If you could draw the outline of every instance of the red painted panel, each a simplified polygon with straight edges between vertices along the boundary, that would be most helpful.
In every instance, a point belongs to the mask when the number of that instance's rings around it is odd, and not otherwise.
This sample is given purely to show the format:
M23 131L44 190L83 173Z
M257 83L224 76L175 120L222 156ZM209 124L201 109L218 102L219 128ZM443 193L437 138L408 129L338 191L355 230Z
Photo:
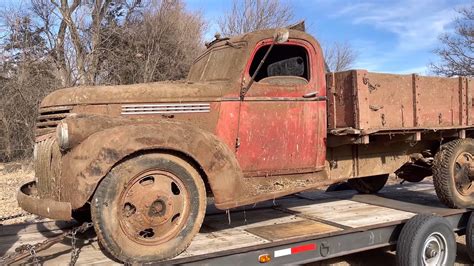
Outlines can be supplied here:
M225 101L220 103L219 118L217 124L215 133L222 141L228 145L231 150L235 151L235 144L237 136L237 130L239 114L239 109L240 101Z
M269 174L273 172L281 170L302 169L313 169L317 166L318 128L318 102L312 101L244 101L242 105L240 125L239 131L240 145L237 151L237 157L242 168L246 172L266 171Z
M260 175L267 175L283 173L296 173L306 171L313 171L324 166L325 157L326 119L326 101L308 101L303 99L303 95L309 92L317 91L319 96L326 96L326 91L322 56L319 49L317 51L311 43L301 40L291 40L283 45L296 45L305 47L308 53L310 65L310 79L308 84L295 86L283 86L255 83L251 87L242 103L240 118L239 132L240 146L237 150L237 158L244 172ZM250 77L248 73L253 58L260 47L269 44L272 40L264 40L258 44L249 61L243 75L243 79L248 81Z

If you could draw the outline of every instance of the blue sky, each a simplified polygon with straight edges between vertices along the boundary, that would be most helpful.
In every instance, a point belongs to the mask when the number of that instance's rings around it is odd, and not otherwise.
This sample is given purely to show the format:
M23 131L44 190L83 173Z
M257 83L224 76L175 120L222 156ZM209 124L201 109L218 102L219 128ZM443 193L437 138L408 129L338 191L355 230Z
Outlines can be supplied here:
M439 34L453 30L453 19L457 16L456 9L470 4L473 0L408 0L392 1L316 0L287 0L288 5L293 6L295 14L295 22L302 19L306 21L307 31L317 38L323 45L335 42L349 42L359 54L355 67L377 72L430 74L427 65L431 62L437 62L437 57L431 52L439 45L438 38ZM201 11L209 25L206 38L211 39L214 33L218 31L217 20L231 4L231 0L185 0L188 10Z

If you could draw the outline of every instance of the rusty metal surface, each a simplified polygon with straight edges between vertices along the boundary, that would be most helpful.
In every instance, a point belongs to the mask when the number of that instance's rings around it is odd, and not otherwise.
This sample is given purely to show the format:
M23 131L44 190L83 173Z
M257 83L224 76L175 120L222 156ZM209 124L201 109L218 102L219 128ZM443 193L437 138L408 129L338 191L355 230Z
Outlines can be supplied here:
M374 73L363 70L352 70L338 73L329 73L326 78L330 86L329 109L329 128L341 128L350 127L367 131L401 129L405 128L436 129L445 129L450 127L473 126L470 122L472 109L472 92L474 88L471 81L463 77L456 78L424 77L416 75L401 75Z
M62 194L65 200L71 202L74 208L81 207L93 193L96 185L105 174L118 162L125 157L139 151L153 150L176 151L188 156L197 162L206 174L217 201L221 201L236 197L238 191L233 190L241 186L237 183L242 180L242 172L232 152L225 144L210 133L184 123L164 121L154 124L133 124L111 128L93 134L63 157L63 173L68 173L68 177L63 179L63 189Z
M35 167L35 172L38 189L38 193L41 198L47 199L60 200L61 161L62 156L54 136L53 135L49 135L39 141L35 145L36 160L34 161Z
M120 227L130 240L137 243L150 246L151 245L155 246L163 243L175 237L182 229L185 226L190 214L190 194L184 184L178 177L171 173L157 170L151 170L140 174L132 178L127 184L120 196L119 207L117 211L118 214ZM159 195L158 198L150 195Z
M72 108L71 106L55 106L57 107L40 108L38 117L36 123L35 128L35 132L36 136L41 136L55 131L56 127L61 120L65 118L69 115Z
M37 191L36 182L32 181L23 185L20 189L17 195L17 200L20 207L26 211L36 214L40 216L54 219L63 220L70 220L72 211L71 204L68 202L61 202L49 199L41 199L37 197Z
M222 94L222 88L225 87L225 82L201 83L169 82L157 82L155 83L149 83L129 85L111 86L83 86L57 90L50 94L42 101L41 106L45 107L63 105L94 104L113 104L117 103L121 104L130 103L168 102L176 101L176 99L187 99L187 101L217 101Z

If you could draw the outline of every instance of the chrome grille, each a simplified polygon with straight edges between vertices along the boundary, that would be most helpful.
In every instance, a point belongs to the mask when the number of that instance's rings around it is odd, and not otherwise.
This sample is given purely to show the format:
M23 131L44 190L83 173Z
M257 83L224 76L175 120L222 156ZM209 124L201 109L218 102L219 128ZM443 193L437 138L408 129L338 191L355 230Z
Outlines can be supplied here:
M41 141L36 143L35 148L36 159L35 160L35 173L37 180L38 193L41 198L47 198L51 199L60 200L59 187L59 181L61 165L61 153L59 147L56 142L54 137L51 136Z
M71 106L60 106L58 107L40 108L38 117L36 123L36 136L41 136L53 132L60 121L67 117L70 113L72 108Z

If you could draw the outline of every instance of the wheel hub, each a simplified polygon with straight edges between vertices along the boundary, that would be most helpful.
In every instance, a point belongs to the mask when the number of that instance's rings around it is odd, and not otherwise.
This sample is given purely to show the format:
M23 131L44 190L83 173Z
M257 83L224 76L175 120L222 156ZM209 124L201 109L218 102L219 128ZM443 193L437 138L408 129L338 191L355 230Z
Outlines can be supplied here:
M118 211L119 222L122 230L130 239L138 243L149 245L154 245L165 242L175 236L183 227L189 212L189 195L184 185L179 178L170 173L157 170L152 170L136 176L129 181L120 197L120 203Z
M162 217L166 212L166 204L163 200L159 199L157 199L157 200L153 202L149 209L148 216L151 217L155 217L157 216Z
M472 184L472 180L474 177L472 174L472 169L474 165L474 158L472 154L468 152L464 152L459 154L455 161L454 176L455 185L458 192L462 195L468 195L472 192L473 188Z
M446 265L448 251L447 250L447 242L443 235L437 232L434 232L426 239L423 246L422 265Z
M425 252L425 256L430 259L436 257L438 253L438 251L433 248L431 244L426 250Z

